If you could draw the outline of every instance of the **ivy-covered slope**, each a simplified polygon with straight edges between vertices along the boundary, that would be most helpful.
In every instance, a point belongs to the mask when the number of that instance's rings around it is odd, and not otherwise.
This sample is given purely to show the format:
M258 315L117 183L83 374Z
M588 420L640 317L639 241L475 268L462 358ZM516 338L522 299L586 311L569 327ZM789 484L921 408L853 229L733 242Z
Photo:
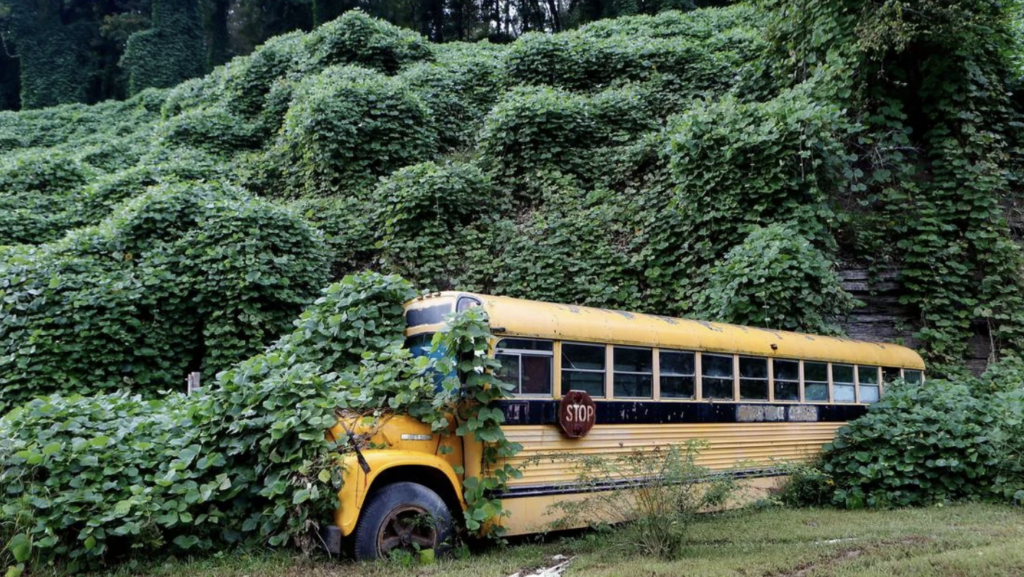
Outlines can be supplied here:
M608 20L556 35L528 34L510 44L432 44L420 36L353 12L306 33L282 35L207 75L166 90L146 90L124 102L0 114L0 224L0 308L0 406L46 392L126 386L149 392L177 386L187 370L215 372L262 349L327 281L366 268L400 274L426 289L453 288L828 333L855 303L839 289L837 262L900 267L925 351L938 370L957 371L975 326L986 325L999 355L1018 349L1022 337L1021 254L1004 215L1017 196L1020 160L1010 7L981 1L901 12L867 1L779 0L773 3Z

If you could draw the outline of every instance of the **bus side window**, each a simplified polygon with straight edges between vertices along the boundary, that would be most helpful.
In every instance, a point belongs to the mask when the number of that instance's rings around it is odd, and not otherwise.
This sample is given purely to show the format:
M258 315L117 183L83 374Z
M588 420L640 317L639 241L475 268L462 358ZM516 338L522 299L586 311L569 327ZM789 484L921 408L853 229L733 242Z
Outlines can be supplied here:
M901 378L901 369L896 367L882 367L883 379L883 385L889 385L895 382Z
M659 350L659 364L660 394L661 398L686 399L693 399L695 395L695 353L667 350Z
M776 401L799 401L799 361L791 360L783 360L777 359L773 361L774 377L774 387L775 385L774 397Z
M566 394L571 390L578 390L585 391L593 397L604 397L605 379L605 345L562 343L562 393Z
M808 362L804 362L804 385L805 401L810 402L826 402L829 400L828 389L828 371L826 363Z
M832 369L834 402L841 403L851 403L856 402L854 374L854 367L850 365L833 364Z
M553 342L547 341L524 339L503 339L497 344L495 357L502 365L496 376L504 382L513 385L513 394L517 396L551 396L553 384Z
M740 400L768 400L768 372L767 359L761 358L739 357L740 381Z
M915 370L905 369L904 372L904 379L907 383L914 384L920 384L922 381L923 372L919 370Z
M701 354L702 370L703 397L707 399L734 400L733 385L733 356Z
M878 367L864 366L857 366L860 401L863 403L876 403L879 399L879 386L878 375L879 371Z
M613 389L615 398L651 398L653 394L653 350L644 348L620 347L613 347Z

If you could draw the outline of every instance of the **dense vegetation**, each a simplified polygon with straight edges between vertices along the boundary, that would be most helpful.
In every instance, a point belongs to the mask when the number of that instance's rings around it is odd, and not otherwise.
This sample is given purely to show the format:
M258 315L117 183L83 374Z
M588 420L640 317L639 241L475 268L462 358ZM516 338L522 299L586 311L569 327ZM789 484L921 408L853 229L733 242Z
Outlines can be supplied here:
M488 404L507 389L486 372L495 362L484 355L490 332L478 309L460 313L437 338L438 358L414 357L404 347L403 303L416 294L405 280L365 272L332 285L295 322L295 330L264 351L220 374L215 385L188 397L178 392L157 401L122 391L92 396L56 395L37 398L0 419L0 493L6 495L0 511L1 561L9 554L15 562L37 567L56 562L70 570L82 569L125 556L141 547L172 547L177 550L222 548L244 542L292 543L308 550L313 544L309 529L330 516L340 484L339 454L348 451L349 438L326 438L324 431L335 425L337 410L373 417L386 411L405 413L429 422L437 433L462 436L471 432L494 443L490 463L517 447L504 439ZM506 469L482 479L466 479L469 527L500 512L483 493L502 483ZM467 395L480 402L477 409L449 428L449 418ZM435 373L448 375L442 390L435 393Z
M267 350L325 285L364 268L402 275L422 291L451 288L834 334L855 302L841 289L835 270L840 262L899 268L930 375L962 380L909 392L897 390L837 443L831 466L848 504L906 504L967 496L1014 497L1021 470L984 469L995 476L970 491L949 489L920 498L909 489L945 466L924 453L899 480L887 476L892 414L913 405L939 412L946 401L990 407L1019 424L1002 432L1019 437L1021 373L1004 369L998 395L962 379L969 341L982 328L998 358L1012 358L1024 343L1023 256L1011 223L1021 183L1020 50L1013 29L1015 3L922 1L905 11L901 2L777 0L768 3L606 20L557 34L526 33L513 43L442 44L353 10L306 33L283 34L208 74L168 88L140 88L188 76L179 65L153 68L144 55L174 44L158 21L130 46L140 59L132 78L148 78L128 100L0 113L0 412L17 407L3 426L11 430L0 476L12 501L0 521L19 528L36 507L54 524L33 525L42 555L106 555L103 537L81 532L78 514L135 519L111 527L111 548L181 539L181 548L255 535L279 543L297 531L309 509L295 517L282 499L297 499L292 484L278 492L274 472L310 474L305 447L239 487L216 477L262 466L259 455L233 456L240 439L307 440L364 380L406 386L417 381L391 338L367 345L360 339L393 329L330 313L330 295L299 320L298 331ZM37 499L47 477L97 482L107 498L94 511ZM279 435L266 430L276 395L313 396L309 420L295 416ZM224 370L212 394L194 403L151 404L197 370L210 382ZM335 348L329 361L278 357L282 348L311 346L301 335L316 329ZM254 522L225 531L183 528L155 507L191 518ZM180 465L159 456L194 445L224 456ZM269 402L269 415L216 422L211 416ZM340 329L355 331L368 359L349 358ZM958 427L988 431L995 415L966 413ZM124 463L125 482L104 488L106 460ZM150 486L170 471L185 500ZM102 438L125 438L116 447L75 443L113 426ZM138 455L122 454L146 430L156 439ZM1019 454L1020 445L1003 444L985 458ZM195 19L165 3L177 25ZM386 289L392 307L412 292ZM138 510L133 487L152 488ZM197 423L184 434L172 423Z
M202 74L238 55L245 55L270 38L291 31L307 31L356 8L402 27L415 30L433 41L470 41L488 38L496 42L507 42L528 31L564 31L601 18L692 9L696 6L729 4L726 0L373 0L71 0L0 0L0 110L37 108L57 104L95 102L111 98L124 98L149 87L166 87Z

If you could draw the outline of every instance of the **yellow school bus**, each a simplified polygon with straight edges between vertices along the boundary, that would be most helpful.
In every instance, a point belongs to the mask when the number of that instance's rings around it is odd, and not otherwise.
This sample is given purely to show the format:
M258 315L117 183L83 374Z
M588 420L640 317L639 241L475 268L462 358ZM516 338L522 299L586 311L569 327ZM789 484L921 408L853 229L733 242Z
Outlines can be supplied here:
M513 385L513 396L499 403L505 415L504 435L524 447L513 464L522 467L523 478L512 480L500 498L510 515L501 521L510 536L544 530L552 520L549 507L559 500L577 498L595 487L576 485L574 473L556 459L537 459L541 456L583 454L613 458L629 451L698 439L707 442L698 464L742 479L751 486L766 485L779 473L774 463L806 459L818 452L844 423L861 415L885 393L885 385L901 377L909 383L923 383L925 366L919 354L908 348L895 345L461 292L442 292L406 303L407 345L415 354L428 354L432 335L442 329L447 314L470 307L483 307L495 336L492 351L502 364L500 379ZM461 520L463 477L481 475L482 449L478 442L432 434L428 425L406 416L395 416L365 432L358 422L340 423L334 433L355 432L371 435L369 448L347 457L335 522L322 533L328 549L339 553L345 544L358 559L382 557L397 548L437 548ZM585 427L568 428L560 407L572 418L589 419ZM566 401L581 399L591 408L564 410ZM433 523L416 522L425 515L435 518Z

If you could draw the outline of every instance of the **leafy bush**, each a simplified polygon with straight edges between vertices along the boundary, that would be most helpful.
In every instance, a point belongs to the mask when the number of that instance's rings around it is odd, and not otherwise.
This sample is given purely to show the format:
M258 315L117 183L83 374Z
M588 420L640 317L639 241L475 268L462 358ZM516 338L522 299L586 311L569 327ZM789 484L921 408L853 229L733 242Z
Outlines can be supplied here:
M57 151L46 149L34 149L0 157L0 195L13 195L30 192L34 193L60 195L70 193L87 182L96 173L91 168Z
M59 241L30 252L14 252L0 264L0 410L31 397L58 391L84 393L126 387L152 392L178 384L189 371L202 371L207 378L273 341L327 278L321 235L293 213L253 199L237 188L214 184L179 183L159 185L127 205L99 226L75 231Z
M266 98L275 82L283 80L289 71L298 66L302 54L302 40L306 35L297 31L272 38L254 51L251 55L235 59L226 66L224 96L227 104L232 110L248 117L257 116L264 109Z
M370 17L357 9L347 12L337 19L319 26L304 38L303 47L308 59L303 65L303 69L317 71L335 65L353 64L391 74L397 72L400 67L408 63L431 59L432 49L428 42L418 34Z
M794 507L826 507L832 505L835 492L835 483L831 476L822 469L822 463L819 459L809 463L791 463L780 466L786 476L776 495L779 501L784 505Z
M646 80L659 73L672 75L680 79L678 86L690 94L717 93L729 87L734 76L734 71L740 64L734 54L710 50L700 43L678 37L662 38L616 35L605 38L594 38L582 32L568 32L556 35L537 33L526 34L509 48L505 65L510 84L517 83L554 86L577 90L594 90L625 82Z
M192 397L173 396L163 401L145 401L122 392L94 397L56 396L34 400L0 420L0 484L7 498L0 512L6 538L13 529L31 539L35 563L42 564L56 558L70 560L70 568L90 566L103 559L120 557L141 546L186 550L253 539L279 545L290 537L306 539L308 525L330 510L340 473L334 468L336 446L323 432L335 424L334 408L346 406L345 395L360 395L372 376L383 377L386 366L396 373L411 370L408 353L399 349L403 327L401 303L414 295L407 283L398 279L367 275L334 285L298 320L295 332L267 351L222 374L216 387ZM375 361L361 368L362 352L375 351Z
M379 208L373 202L353 197L309 197L296 200L286 205L293 211L304 218L324 234L331 271L330 278L338 278L371 268L377 253L375 237L377 233L373 226L374 220L370 218Z
M502 90L501 79L501 57L504 47L482 43L469 45L447 44L437 48L437 58L435 62L412 64L399 74L425 103L439 131L441 146L452 149L460 149L472 146L487 114L498 98Z
M134 33L128 38L120 64L129 74L129 91L134 95L148 88L168 88L205 72L206 63L202 16L197 4L190 0L152 0L152 28Z
M837 322L854 307L856 301L842 288L840 279L833 269L832 262L788 224L776 223L763 228L757 227L738 245L732 248L723 258L710 267L706 285L697 298L694 314L703 319L769 328L823 334L840 334L841 330Z
M589 96L548 88L515 88L505 94L488 116L479 141L482 161L490 172L504 179L514 180L543 169L552 169L585 177L599 171L598 167L606 162L606 152L602 148L625 144L642 133L653 129L655 125L642 92L631 88L608 90Z
M158 137L164 140L164 145L168 147L185 146L209 152L228 156L243 150L257 148L263 142L257 126L231 113L223 107L214 107L190 109L171 118L159 128Z
M847 157L836 135L844 126L839 109L813 101L797 90L765 103L742 104L729 97L717 103L699 105L674 120L668 129L669 163L676 191L674 214L667 215L663 234L685 240L681 243L667 243L650 256L649 267L666 273L659 276L673 286L656 287L667 292L675 291L683 310L691 310L696 304L707 281L710 268L720 263L726 252L742 242L754 226L787 221L793 230L821 249L831 247L829 228L835 217L825 199L845 186L841 165Z
M457 263L466 258L462 251L464 243L458 241L493 205L494 193L486 176L473 164L449 164L442 166L429 162L411 166L397 171L381 183L374 193L381 205L375 224L379 238L380 259L385 268L417 281L425 289L455 289L453 276L460 267Z
M429 111L421 99L400 80L355 67L336 67L304 80L297 88L275 148L267 158L272 170L282 173L287 184L285 193L295 194L330 195L365 189L378 177L405 165L428 159L438 150L437 136Z
M1017 386L1010 391L989 393L976 378L959 383L932 379L924 385L897 383L888 387L880 402L872 406L867 415L842 428L833 442L824 449L824 470L833 476L836 485L835 502L848 507L879 506L910 506L965 499L1006 500L1024 501L1024 389L1020 372L1013 377Z

